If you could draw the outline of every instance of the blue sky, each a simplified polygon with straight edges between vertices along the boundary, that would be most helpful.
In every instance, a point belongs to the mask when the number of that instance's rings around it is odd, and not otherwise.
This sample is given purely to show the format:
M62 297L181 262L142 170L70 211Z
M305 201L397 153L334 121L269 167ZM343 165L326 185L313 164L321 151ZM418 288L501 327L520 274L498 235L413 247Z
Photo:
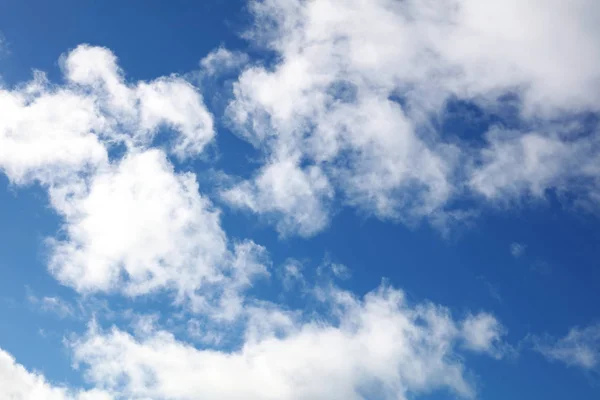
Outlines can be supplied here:
M264 0L252 1L0 2L0 316L0 399L436 399L459 398L500 399L597 399L600 362L600 273L598 267L600 176L599 86L600 76L599 8L593 0L577 0L569 7L558 1L508 2L459 0L419 1Z

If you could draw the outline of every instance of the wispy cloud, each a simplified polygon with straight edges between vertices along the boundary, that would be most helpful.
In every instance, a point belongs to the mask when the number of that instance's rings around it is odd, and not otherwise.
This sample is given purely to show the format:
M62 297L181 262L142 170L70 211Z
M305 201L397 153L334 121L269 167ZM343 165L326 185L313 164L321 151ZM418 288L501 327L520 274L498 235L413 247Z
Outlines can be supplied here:
M479 276L478 279L479 280L484 284L490 296L499 302L502 302L502 297L500 293L500 291L497 286L491 283L488 279L483 276Z
M40 298L36 296L30 289L28 289L27 300L33 307L38 309L41 311L53 314L61 318L75 317L76 313L76 310L73 305L59 297L45 296Z
M550 361L558 361L564 363L569 366L576 367L586 370L596 369L600 364L600 324L593 324L586 327L574 327L570 329L567 335L561 338L557 338L550 336L536 336L532 337L534 349L540 353Z
M298 286L304 288L307 283L303 273L304 266L302 262L298 260L293 259L289 259L281 266L279 275L283 285L284 289L289 291Z

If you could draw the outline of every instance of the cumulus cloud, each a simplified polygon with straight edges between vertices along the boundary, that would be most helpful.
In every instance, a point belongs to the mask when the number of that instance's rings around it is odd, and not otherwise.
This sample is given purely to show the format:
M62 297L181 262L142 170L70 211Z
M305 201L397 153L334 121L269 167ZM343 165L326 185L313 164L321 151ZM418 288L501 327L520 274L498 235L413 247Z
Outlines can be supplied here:
M31 372L16 362L11 355L0 348L0 386L3 398L19 400L39 399L48 400L111 400L114 398L107 393L97 389L86 391L81 390L79 391L67 389L66 387L52 384L45 379L43 375L35 372Z
M32 81L15 91L0 89L0 106L4 115L0 123L0 168L14 183L26 183L34 178L42 182L50 182L68 174L105 163L108 158L106 150L95 133L103 131L108 123L98 110L94 99L68 89L52 88L43 74L38 72Z
M305 236L309 236L324 228L328 223L327 203L334 193L327 178L318 167L302 169L292 159L286 159L269 165L262 169L255 181L245 181L223 192L222 197L234 206L248 208L258 213L267 215L267 218L274 218L278 232L284 236L292 233L298 233Z
M233 204L269 217L280 231L309 236L327 227L332 197L377 216L411 223L426 218L434 223L453 220L442 215L464 215L451 209L452 200L470 191L494 202L522 196L543 196L546 189L581 192L584 203L598 203L597 132L588 137L556 132L555 121L584 112L597 112L600 98L600 48L598 27L592 21L600 15L600 8L594 0L578 0L568 6L559 1L497 2L466 0L423 1L363 0L290 1L266 0L249 2L256 23L245 37L277 54L274 65L247 67L234 86L234 99L228 107L228 116L239 135L264 152L266 161L255 177L226 191L225 198ZM447 102L458 99L475 105L487 112L498 112L510 96L524 125L536 120L541 130L510 132L498 126L485 135L488 143L479 148L438 130L434 122L443 117ZM317 180L303 179L302 190L267 177L284 176L294 164L294 177L316 171L323 177ZM591 161L576 165L583 158Z
M577 327L572 328L565 337L559 338L554 338L549 336L541 337L533 337L534 349L540 353L546 358L551 361L559 361L569 366L576 367L586 370L592 370L597 368L600 364L600 324L594 324L583 328Z
M0 106L7 116L0 121L0 168L16 185L37 181L47 188L52 208L63 218L62 231L49 241L49 271L62 283L81 293L107 292L136 297L167 291L196 315L186 324L187 331L204 345L198 349L157 325L154 317L138 319L134 335L119 328L103 329L92 322L87 333L69 341L75 359L97 390L77 391L57 386L18 365L10 355L0 351L0 385L11 397L85 400L117 398L214 399L405 399L442 389L467 398L477 393L461 356L465 351L503 357L510 350L502 343L506 330L491 314L479 313L457 321L442 305L408 303L402 292L385 286L361 298L330 285L314 291L321 308L311 315L245 296L255 279L269 275L268 251L254 242L233 240L222 230L219 211L200 190L195 174L176 171L168 155L184 159L197 156L214 137L213 120L196 88L179 77L169 76L146 82L129 83L109 49L82 45L60 59L66 83L54 86L39 72L24 86L0 89ZM276 53L274 66L247 65L235 85L226 116L237 133L261 151L265 162L249 180L239 181L219 194L232 206L251 210L274 224L281 235L312 236L327 227L336 204L345 204L376 216L412 223L427 218L434 224L471 214L449 206L456 197L471 191L491 201L531 196L541 198L548 189L584 193L579 200L587 206L598 201L597 132L580 135L580 127L556 123L558 117L584 111L596 112L600 101L598 27L594 22L600 8L593 0L577 0L566 5L556 0L485 2L470 0L417 1L369 0L265 0L249 2L257 23L245 37ZM526 131L492 128L481 148L437 131L433 121L455 97L486 109L499 107L507 94L516 95L520 119L544 122ZM548 358L589 369L598 364L598 328L574 329L563 339L536 340L536 348ZM242 66L245 56L219 48L200 63L208 74ZM307 285L297 264L289 263L284 272L284 286ZM237 334L234 349L217 348L226 334ZM349 275L346 267L330 263L331 273L340 279ZM60 312L61 303L45 297L40 305ZM162 128L175 131L165 143L155 143ZM213 327L236 327L227 333Z
M51 84L42 73L36 72L32 81L15 89L0 89L0 106L7 116L0 121L0 167L15 184L25 184L38 180L48 191L51 205L64 220L60 235L49 240L49 269L58 280L82 293L119 292L133 297L165 290L174 293L176 302L186 302L196 311L213 312L221 318L232 318L243 301L239 293L249 286L254 277L268 274L266 250L250 241L231 242L221 228L219 211L201 194L194 173L177 173L168 159L168 153L181 159L196 156L214 136L212 117L204 105L200 93L191 85L177 76L164 77L148 82L127 83L115 55L105 48L82 45L60 58L66 82L59 86ZM174 130L166 146L153 140L162 126ZM59 307L59 303L50 303L42 299L42 307Z
M43 73L37 71L30 82L12 89L0 88L0 107L3 111L3 117L0 123L0 168L14 183L21 184L36 180L47 185L76 173L91 171L108 163L108 150L115 145L124 144L130 148L143 148L149 145L161 127L167 127L179 132L170 139L169 151L181 158L197 155L214 136L212 117L205 107L201 96L193 86L177 76L164 77L150 82L127 83L115 57L108 49L82 45L62 57L61 62L66 81L64 85L58 86L50 84Z
M229 352L195 348L177 340L171 333L159 330L140 339L116 328L104 331L93 324L87 334L71 343L76 361L85 366L87 377L99 387L124 398L207 399L362 399L374 396L384 399L405 399L412 395L442 388L464 397L472 397L476 390L468 379L455 345L462 338L462 331L445 308L428 304L411 306L406 303L402 292L389 288L381 288L361 300L339 289L329 292L328 306L335 317L333 323L323 319L302 320L297 314L262 306L248 312L259 317L249 319L244 343L237 349ZM492 344L488 337L478 342L471 350L484 351Z
M129 154L122 161L94 174L89 183L77 180L50 189L51 202L55 209L65 216L67 239L53 242L50 268L59 280L80 290L109 290L123 279L127 280L126 291L132 294L147 293L156 288L172 284L174 279L188 285L194 285L203 280L214 280L210 266L219 262L226 252L226 237L220 226L218 212L211 209L211 203L199 194L195 176L188 174L175 174L162 151L150 150L136 154ZM190 288L180 287L183 293Z
M135 297L167 289L175 293L177 302L189 302L193 309L207 311L215 305L228 319L238 310L242 301L238 293L251 285L252 279L259 275L268 275L266 250L250 241L231 244L220 224L219 211L212 206L211 202L200 194L195 175L191 173L176 173L162 151L154 149L137 153L131 152L118 162L98 171L88 179L76 179L49 188L51 203L65 221L63 228L66 237L59 239L50 239L50 270L58 280L82 293L99 292L119 292Z

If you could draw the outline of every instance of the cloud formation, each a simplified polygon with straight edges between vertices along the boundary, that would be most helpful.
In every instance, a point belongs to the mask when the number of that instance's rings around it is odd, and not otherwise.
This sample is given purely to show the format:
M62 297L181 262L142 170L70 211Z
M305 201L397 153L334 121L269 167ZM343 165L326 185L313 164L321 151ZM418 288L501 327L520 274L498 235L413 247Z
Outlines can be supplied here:
M330 318L303 320L295 313L271 307L247 308L249 317L243 344L231 352L195 348L176 339L171 333L158 329L137 338L119 329L102 330L93 324L86 335L71 343L76 361L85 366L88 376L98 387L124 398L209 399L363 399L375 396L382 399L405 399L414 394L444 389L465 397L473 397L476 388L467 378L456 344L462 341L469 344L468 349L477 352L487 352L500 337L491 337L485 332L469 332L473 328L478 331L486 324L484 331L498 323L490 315L471 316L461 324L469 331L462 329L445 308L430 304L408 305L401 291L383 287L359 300L349 293L335 289L327 292L327 305L335 322L327 322ZM471 321L492 321L472 326Z
M586 370L593 370L600 366L600 324L593 324L583 328L577 327L572 328L565 337L560 338L544 337L533 337L534 349L540 353L549 360L562 362L569 366L576 367Z
M234 70L240 68L249 62L249 56L244 53L236 51L231 51L223 47L219 47L219 48L211 52L200 61L200 66L202 67L202 71L208 75L221 74L226 71Z
M229 240L221 227L219 212L205 196L201 196L194 173L176 173L167 155L179 158L196 157L215 135L212 117L204 105L200 93L182 78L172 76L134 84L127 83L115 57L108 49L81 45L60 59L66 82L63 86L53 85L38 71L31 82L11 90L0 90L0 105L7 114L0 122L0 167L16 185L40 182L48 191L51 206L64 220L61 235L48 239L50 272L62 283L82 293L119 292L133 297L165 290L173 292L176 302L189 304L193 309L214 312L230 319L241 301L237 292L244 290L255 275L267 275L265 249L249 241L236 243ZM172 131L165 143L154 143L155 136L164 127Z
M139 82L135 85L130 85L125 82L123 74L117 64L117 59L109 50L97 47L80 46L63 58L62 63L66 78L75 85L92 91L92 95L98 98L101 106L100 111L106 115L108 119L117 124L112 130L101 132L112 140L122 141L129 147L149 145L160 127L172 128L179 134L170 142L169 150L181 159L198 155L215 134L212 116L206 108L199 92L185 80L175 76L159 78L150 82Z
M160 325L156 316L138 318L131 333L116 327L104 330L93 320L84 335L70 337L66 342L73 353L73 360L93 389L82 390L48 382L40 373L28 371L5 352L0 350L0 385L3 394L16 399L81 400L104 400L156 398L177 400L214 399L363 399L367 398L402 399L434 391L447 391L464 398L474 398L477 389L463 360L464 351L490 355L503 340L502 326L489 314L468 315L464 320L455 320L447 308L429 303L410 304L402 291L384 285L360 299L332 285L320 291L320 313L291 310L258 300L244 307L235 324L241 324L242 331L205 326L193 319L191 325L202 337L203 346L199 348L181 340ZM240 344L224 350L214 339L219 335L231 336Z
M19 400L39 399L48 400L113 400L113 397L107 393L100 390L80 391L76 391L70 390L64 387L53 385L46 380L43 376L37 373L28 371L21 365L17 363L13 357L8 353L0 349L0 388L3 398Z
M461 215L453 210L452 201L469 194L497 204L531 197L544 198L546 190L577 193L577 201L594 208L598 198L598 131L583 135L581 126L564 126L560 121L598 110L600 81L600 47L598 27L591 21L600 16L600 8L594 0L578 0L568 6L559 1L501 2L465 0L426 1L358 0L294 1L268 0L249 2L256 22L246 37L277 55L273 65L248 67L239 77L228 111L229 119L240 135L263 152L265 163L252 179L225 190L224 197L235 207L245 208L273 222L281 233L311 236L328 226L333 198L381 218L396 219L412 224L424 218L434 222L454 220L443 215ZM501 117L507 108L515 109L524 129L509 130L500 125L480 133L487 143L478 147L459 135L440 131L436 124L444 116L447 103L459 100ZM289 184L283 177L295 177Z
M60 58L66 82L63 86L52 85L42 72L36 72L32 81L12 89L0 89L0 106L3 110L4 116L0 122L0 167L14 183L27 183L35 180L45 184L50 184L71 175L95 169L108 163L108 152L113 146L124 145L131 149L148 147L161 127L173 128L178 133L169 140L169 151L180 158L198 155L214 135L212 117L203 104L201 96L189 83L175 76L160 78L151 82L139 82L134 85L127 84L114 56L108 49L82 45Z
M162 151L150 150L136 154L129 154L117 164L96 172L89 182L76 181L50 188L50 197L54 208L65 217L66 240L53 241L50 268L60 281L81 291L96 290L109 290L120 284L121 280L127 281L124 290L133 295L147 293L157 288L174 284L174 280L190 287L176 286L183 294L205 279L209 281L216 279L212 269L226 255L226 237L219 224L219 213L212 210L210 202L200 196L195 176L188 174L175 174Z
M78 391L50 383L40 374L26 370L7 353L0 351L0 387L12 397L89 400L162 398L167 399L406 399L440 389L469 399L477 393L462 355L470 352L501 358L512 351L503 341L507 329L490 313L471 314L456 320L444 306L427 303L409 304L402 291L384 286L362 298L331 285L310 290L297 262L288 262L282 275L284 287L291 291L297 285L321 302L319 311L309 314L246 295L256 280L271 275L268 250L252 241L230 238L221 225L220 211L200 189L195 173L177 171L170 157L183 160L197 157L215 137L214 122L197 89L179 76L166 76L147 82L128 82L109 49L82 45L60 58L65 82L54 86L39 71L27 85L0 89L0 106L7 114L0 122L0 168L16 186L37 183L48 191L51 206L62 219L61 231L48 241L50 273L61 283L82 294L115 293L134 298L167 292L186 319L187 335L197 337L202 347L191 345L150 318L138 318L133 334L119 327L105 329L92 322L87 332L68 341L74 358L96 390ZM567 6L560 2L484 2L472 0L415 1L369 0L267 0L250 2L256 25L245 36L275 54L274 65L246 64L247 56L219 48L200 63L208 75L245 66L234 87L234 97L227 109L227 119L239 135L261 151L263 163L251 177L224 189L219 195L232 206L250 210L274 224L281 235L312 236L325 229L339 203L379 217L412 224L425 219L435 224L471 215L470 210L454 209L453 200L472 196L494 203L544 197L548 190L576 193L577 204L593 209L599 198L598 131L588 131L572 116L598 111L600 82L598 28L594 21L600 8L593 0L576 0ZM481 146L440 131L436 126L449 102L459 99L492 113L512 102L527 129L494 127L483 133ZM550 359L591 370L598 365L598 328L573 329L564 339L536 339L536 349ZM41 307L66 315L72 311L55 298L36 299ZM329 273L341 279L350 275L342 265L328 263ZM220 348L224 335L235 335L233 348ZM169 135L165 141L157 139L164 130Z

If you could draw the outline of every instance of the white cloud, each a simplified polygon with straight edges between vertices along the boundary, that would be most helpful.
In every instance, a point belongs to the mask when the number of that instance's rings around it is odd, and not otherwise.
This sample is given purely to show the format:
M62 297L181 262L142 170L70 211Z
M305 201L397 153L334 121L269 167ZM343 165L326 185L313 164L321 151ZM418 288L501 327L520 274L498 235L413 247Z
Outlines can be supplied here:
M242 67L249 62L249 58L247 54L236 51L231 51L223 47L219 47L219 48L211 52L200 61L200 64L204 72L209 75L213 75L237 69Z
M176 173L163 150L150 149L158 130L165 125L178 132L169 139L168 152L181 159L198 155L214 135L212 118L196 88L177 76L164 77L148 82L127 83L115 55L105 48L82 45L60 58L66 82L59 86L50 84L42 73L36 73L32 81L11 90L0 89L0 104L5 116L0 123L0 167L15 184L26 184L36 180L48 189L51 205L64 220L63 230L57 238L49 240L50 250L49 269L59 281L83 293L98 292L120 292L132 297L169 289L177 302L187 301L194 310L213 313L220 318L233 318L244 302L239 293L249 287L252 279L258 275L266 275L267 250L249 241L235 243L230 241L221 228L219 214L210 201L199 193L195 175L191 173ZM108 153L115 149L120 153L125 148L124 155L109 159Z
M276 53L278 60L272 67L249 66L241 75L234 88L235 95L227 114L241 136L264 152L266 163L253 179L234 187L225 197L233 204L277 219L278 230L308 236L325 228L334 192L342 201L383 218L395 218L410 223L429 217L434 224L448 220L440 215L454 212L446 209L451 200L467 191L479 192L492 201L508 194L541 196L548 187L579 191L579 180L585 180L584 201L598 203L598 171L592 161L572 171L568 168L584 154L598 159L597 145L585 151L588 140L556 135L552 132L510 133L497 129L488 134L489 145L482 152L454 139L446 140L429 121L441 117L447 100L453 98L475 103L489 111L497 111L504 95L518 95L518 111L523 120L548 123L584 111L600 111L600 34L594 20L600 16L600 7L595 0L578 0L573 3L511 0L502 2L464 0L424 1L362 0L328 0L316 2L270 0L249 2L257 21L246 37ZM327 196L305 196L319 191L309 179L301 190L266 176L285 176L292 164L297 174L318 169L331 188ZM310 207L291 206L308 203Z
M547 336L545 337L533 337L534 349L539 352L549 360L562 362L569 366L579 367L585 370L591 370L600 366L600 324L595 324L583 328L577 327L572 328L566 336L558 339Z
M577 193L575 205L587 207L596 206L600 197L600 168L596 165L600 155L599 147L600 141L599 132L594 132L590 135L581 135L582 128L577 125L561 132L550 126L544 134L533 132L522 134L498 130L494 130L488 133L489 147L481 152L481 165L473 172L469 184L478 192L490 199L507 202L529 197L536 199L543 199L547 190L554 189L558 194Z
M260 172L255 181L245 181L227 190L222 193L223 198L233 205L240 207L246 207L254 211L275 219L277 230L284 236L291 233L297 233L304 236L309 236L324 228L328 223L327 201L334 195L327 178L318 167L302 169L292 159L287 159L267 165Z
M93 170L106 164L108 160L107 149L122 142L130 148L149 145L159 128L163 126L170 127L179 132L171 139L170 152L181 158L197 155L214 136L212 117L203 104L201 95L190 84L175 76L130 85L125 82L122 71L118 67L116 58L108 49L82 45L62 57L61 62L67 83L57 86L50 84L43 73L36 72L32 81L13 89L0 88L0 107L3 111L3 117L0 123L0 168L14 183L21 184L36 180L46 184L58 181L72 174Z
M125 132L117 131L110 136L131 146L150 144L160 126L172 127L180 133L171 144L170 150L180 158L193 157L198 155L206 144L213 138L214 132L212 116L205 107L200 93L186 81L176 76L165 77L149 82L140 82L136 85L128 85L125 81L123 74L117 64L117 59L108 49L81 45L64 57L62 63L67 79L74 84L89 88L102 101L103 111L112 117Z
M220 225L219 211L213 208L211 202L200 194L194 173L175 173L163 152L158 150L149 150L137 153L130 153L118 162L100 170L88 179L76 179L52 187L49 191L52 205L65 219L64 229L65 239L51 239L50 270L57 279L83 293L102 291L108 292L119 291L133 297L168 289L175 292L177 301L191 301L193 308L201 310L217 301L224 317L230 317L240 306L239 292L249 286L252 277L268 274L263 263L267 256L263 248L249 241L235 244L230 252L228 238ZM221 298L210 299L217 292Z
M326 322L320 319L301 322L298 315L269 307L249 308L248 313L257 317L249 319L245 341L239 349L230 351L201 350L176 340L172 334L159 330L153 334L140 339L116 328L104 332L93 324L86 335L71 343L76 361L86 367L86 376L99 387L126 398L205 399L362 399L374 396L384 399L403 399L434 390L446 389L465 397L472 397L476 391L467 379L455 345L461 340L461 331L446 309L429 304L408 306L401 292L388 288L382 288L360 300L345 292L335 290L329 293L330 306L338 322ZM484 351L492 342L486 339L473 350Z
M49 382L39 373L27 371L22 365L18 364L10 354L0 349L0 389L3 399L26 400L107 400L114 399L109 394L100 390L80 391L70 390L63 386L54 385Z
M505 329L493 315L485 313L481 313L476 315L469 315L462 323L461 329L464 340L464 346L469 349L478 352L485 352L497 358L501 358L506 355L511 349L502 342L502 338L506 333Z
M176 174L162 151L151 150L128 155L116 165L112 165L92 176L89 183L78 179L50 189L52 206L65 217L67 240L57 241L52 245L51 270L60 281L81 290L108 290L124 282L124 289L131 295L147 293L161 287L174 285L182 294L192 290L204 280L211 281L216 279L213 266L219 263L226 253L226 237L220 226L218 212L212 209L210 202L198 193L198 185L193 174Z
M219 293L217 313L214 317L227 321L233 321L244 311L245 302L244 291L252 286L253 282L258 278L269 276L268 266L270 262L267 250L263 247L249 240L235 243L232 254L228 258L224 268L224 278L218 283L221 293Z
M36 73L34 79L22 88L13 91L0 89L0 107L3 111L3 117L0 121L0 168L14 183L26 183L34 179L46 182L59 179L65 175L91 167L95 167L106 162L108 158L106 150L95 133L99 133L107 127L108 123L98 110L94 99L68 89L53 88L42 73Z
M137 337L117 328L105 331L92 324L87 334L71 343L74 355L98 389L85 393L50 384L40 374L29 372L0 350L0 387L15 398L84 399L134 398L199 399L405 399L440 388L468 398L476 394L460 355L463 350L500 357L508 351L501 341L506 331L491 314L481 313L456 321L445 307L429 304L409 305L400 291L384 287L359 300L350 293L330 287L317 291L328 312L310 316L248 299L243 295L256 278L269 275L267 250L251 241L231 241L220 226L219 212L200 191L194 173L176 173L164 150L149 149L162 125L178 130L167 151L182 159L198 155L214 136L213 121L196 89L176 75L147 82L128 83L110 50L82 45L61 59L67 84L53 87L40 73L24 87L0 90L0 107L7 116L0 121L0 167L17 185L37 180L48 188L52 207L64 218L62 235L50 241L50 270L60 282L83 292L116 292L134 297L166 290L201 316L188 322L188 332L206 345L199 349L180 341L170 332L155 328L155 317L136 320ZM464 0L427 1L357 0L292 1L268 0L251 3L258 20L256 29L248 36L276 51L281 59L273 68L248 67L240 77L228 113L241 135L264 152L266 162L252 178L222 191L228 203L267 216L282 234L313 235L327 226L336 199L382 218L442 221L449 200L469 189L493 200L529 195L542 198L546 189L582 190L585 203L598 201L597 139L555 131L508 132L498 129L488 132L486 149L472 151L441 138L426 121L451 95L492 107L499 95L517 91L522 97L522 116L550 120L564 111L598 110L598 26L590 22L600 9L591 0L560 3L507 1L498 3ZM598 327L574 328L564 339L535 343L544 356L588 369L598 366ZM246 323L240 347L227 351L209 348L223 340L202 317L217 325ZM239 65L242 56L220 49L201 62L208 72ZM128 149L121 159L109 161L108 150L123 143ZM67 313L57 299L40 299L41 306ZM289 263L286 276L301 280L300 272ZM333 274L342 278L348 271L331 263Z
M140 115L141 127L150 132L163 124L174 128L182 133L171 147L172 152L181 159L197 156L214 136L213 122L211 114L207 111L199 94L190 84L180 78L162 78L148 83L140 83L137 88L137 94L140 104Z
M255 279L269 275L268 251L254 242L231 240L221 228L219 212L199 190L195 174L176 171L168 159L168 152L182 158L197 155L213 136L212 121L195 89L175 76L147 82L127 83L114 55L106 49L81 46L61 59L67 82L63 87L52 86L40 75L26 87L3 92L16 113L30 113L1 129L3 143L19 146L20 158L0 157L0 165L16 184L38 180L48 189L51 205L63 219L61 234L49 241L49 270L62 283L83 294L106 292L135 297L165 291L175 296L175 304L195 313L186 326L188 335L203 343L200 349L178 340L172 333L157 327L158 315L150 314L133 319L134 335L117 328L102 330L93 322L86 334L70 342L75 358L96 390L84 392L50 384L39 374L27 372L6 354L0 377L7 377L16 398L87 399L95 398L238 399L360 399L372 397L399 399L443 389L468 398L476 394L460 355L463 350L495 355L503 333L492 315L469 316L465 321L455 321L446 308L430 304L409 305L400 291L384 287L362 299L332 286L318 290L321 311L309 314L246 297ZM311 235L328 225L331 202L341 182L345 202L372 208L378 216L397 216L404 208L421 217L438 209L454 189L447 182L447 162L455 156L453 147L427 143L416 135L406 114L395 104L371 92L351 102L352 93L345 93L344 101L328 100L330 109L318 129L324 136L303 137L287 119L297 99L282 91L280 124L287 137L274 139L272 161L259 170L255 180L240 183L222 194L233 204L249 208L275 219L281 234ZM56 149L35 148L43 127L51 127L52 140L75 141L73 150L62 156ZM165 151L151 147L158 128L165 123L179 132ZM68 313L58 300L49 297L38 301L44 307ZM120 158L108 159L109 150L124 143L126 150ZM332 273L339 278L349 275L345 267L329 263ZM64 110L55 104L57 92L72 100ZM346 156L355 174L335 164ZM303 282L299 270L287 269L288 275ZM240 345L223 351L220 345L233 342ZM392 135L396 128L402 128L400 137ZM308 100L299 106L313 107ZM301 63L292 68L309 68Z

